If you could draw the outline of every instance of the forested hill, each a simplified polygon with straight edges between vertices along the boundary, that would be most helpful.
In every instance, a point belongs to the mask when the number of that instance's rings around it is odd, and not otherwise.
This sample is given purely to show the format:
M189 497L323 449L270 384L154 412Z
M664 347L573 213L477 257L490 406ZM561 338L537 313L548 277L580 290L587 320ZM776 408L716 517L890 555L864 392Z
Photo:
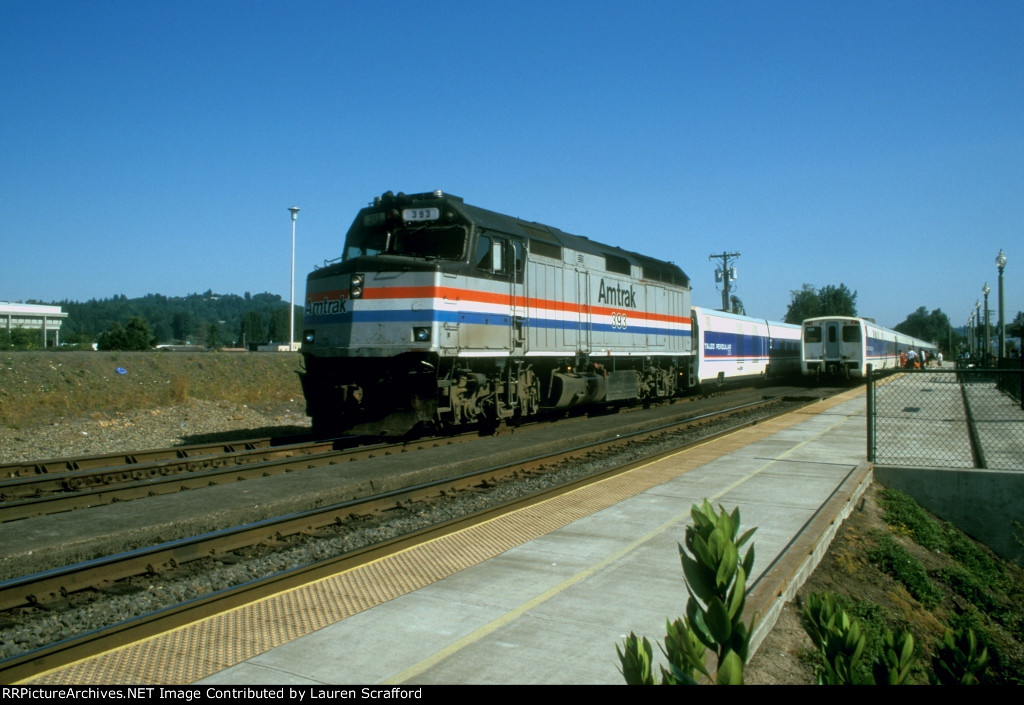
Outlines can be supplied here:
M149 294L144 297L130 299L123 295L107 299L95 299L85 302L64 301L52 302L33 301L61 306L68 315L62 324L61 341L69 343L91 343L116 323L123 327L135 316L144 319L159 343L186 343L211 346L249 345L288 341L289 304L278 295L267 293L238 295L234 294L216 294L209 290L201 295L197 293L182 297L170 297L158 294ZM296 328L301 329L302 307L296 306Z

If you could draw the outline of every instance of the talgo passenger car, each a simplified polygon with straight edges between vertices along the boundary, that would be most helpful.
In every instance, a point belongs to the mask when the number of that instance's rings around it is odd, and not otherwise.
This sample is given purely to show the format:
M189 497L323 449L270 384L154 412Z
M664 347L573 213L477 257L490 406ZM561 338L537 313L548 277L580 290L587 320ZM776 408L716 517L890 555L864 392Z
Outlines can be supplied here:
M802 323L802 369L804 375L818 377L866 378L868 364L872 365L874 370L891 370L900 367L900 355L911 348L920 353L933 354L937 351L934 344L879 326L867 319L844 316L809 318Z
M797 376L800 372L800 326L744 316L694 306L692 310L692 329L696 344L689 377L703 388L719 386L731 381L761 381L789 376Z
M302 348L306 371L301 376L309 414L317 432L404 433L418 424L452 425L530 416L544 409L567 409L581 404L666 398L687 385L688 358L692 353L689 279L677 265L565 233L555 228L471 206L458 197L438 191L411 195L386 193L358 213L347 234L342 257L308 275Z

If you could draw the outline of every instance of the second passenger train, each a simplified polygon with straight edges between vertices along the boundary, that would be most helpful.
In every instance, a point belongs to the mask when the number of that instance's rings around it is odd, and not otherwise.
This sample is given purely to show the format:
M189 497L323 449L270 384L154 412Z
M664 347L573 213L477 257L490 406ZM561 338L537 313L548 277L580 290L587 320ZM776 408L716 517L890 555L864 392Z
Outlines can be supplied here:
M808 319L802 324L803 357L801 365L804 376L817 377L866 378L868 365L879 371L897 369L904 364L906 354L913 348L916 354L934 355L938 350L933 344L878 325L868 319L846 316L831 316Z

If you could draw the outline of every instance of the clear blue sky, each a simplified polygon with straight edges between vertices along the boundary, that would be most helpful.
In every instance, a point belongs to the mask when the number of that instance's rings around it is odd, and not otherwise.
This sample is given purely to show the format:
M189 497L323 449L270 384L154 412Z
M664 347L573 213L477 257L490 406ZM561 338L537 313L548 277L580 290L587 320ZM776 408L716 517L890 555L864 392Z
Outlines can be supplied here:
M799 287L844 283L858 294L859 312L892 327L920 306L942 309L956 326L965 323L986 280L996 309L996 253L1007 254L1006 307L1013 314L1024 306L1024 1L748 2L576 2L210 1L205 2L0 0L0 300L79 300L124 295L263 292L289 295L290 205L297 205L296 300L302 301L306 272L341 253L342 238L357 210L385 190L413 192L443 188L470 203L676 262L692 277L695 305L719 306L711 253L739 251L737 291L750 314L779 319Z

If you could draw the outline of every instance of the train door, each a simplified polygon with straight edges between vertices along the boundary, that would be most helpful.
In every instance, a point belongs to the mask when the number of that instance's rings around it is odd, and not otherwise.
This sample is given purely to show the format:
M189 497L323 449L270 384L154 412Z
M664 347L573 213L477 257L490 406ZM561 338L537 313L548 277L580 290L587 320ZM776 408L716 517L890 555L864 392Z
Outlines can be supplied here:
M824 339L825 359L830 360L835 360L841 357L841 321L826 321L824 325Z
M677 315L671 306L670 296L668 290L660 286L645 285L644 289L647 311L659 312L666 316ZM646 348L654 351L667 350L669 342L666 324L658 322L652 327L648 326L645 330L645 338Z
M591 313L589 293L589 272L582 269L574 269L575 283L575 310L576 336L575 347L578 352L589 353L591 348Z
M527 347L532 351L547 351L559 349L563 323L558 317L561 312L552 308L553 302L563 301L563 268L554 264L549 264L547 258L531 254L528 259L525 280L528 304L531 317L531 324L526 332L528 336Z
M736 321L735 326L735 343L733 347L734 356L733 361L736 371L742 370L749 354L747 337L744 335L742 323Z
M513 266L513 275L510 280L510 292L512 324L511 329L512 339L511 348L514 355L524 355L528 348L528 334L527 327L529 319L528 298L524 295L527 288L526 279L526 249L522 240L511 240L509 245Z
M497 233L487 232L479 234L473 262L476 270L471 279L480 299L464 301L457 314L459 326L458 333L460 351L499 350L509 351L514 345L514 320L516 279L514 255L509 239Z

